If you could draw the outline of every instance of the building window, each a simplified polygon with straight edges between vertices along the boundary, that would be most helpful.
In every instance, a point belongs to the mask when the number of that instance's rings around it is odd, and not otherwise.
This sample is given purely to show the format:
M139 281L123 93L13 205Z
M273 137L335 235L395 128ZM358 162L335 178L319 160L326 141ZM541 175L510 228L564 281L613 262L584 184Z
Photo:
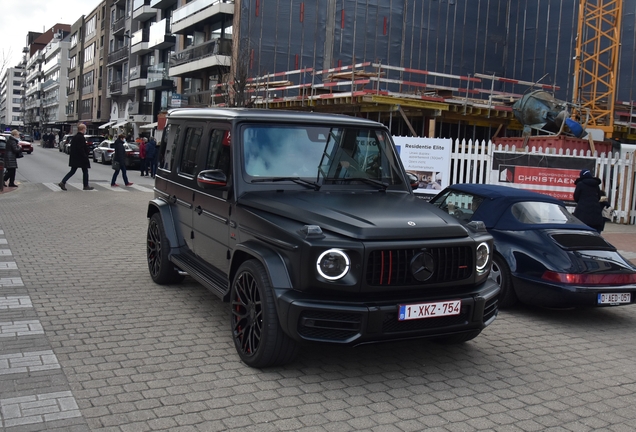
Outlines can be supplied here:
M92 64L94 60L95 48L95 43L94 43L84 49L84 63L85 65Z
M75 54L72 58L71 56L69 67L70 69L74 69L76 67L77 61L77 57Z
M96 22L97 18L98 17L94 16L88 20L85 25L85 41L92 37L95 33L96 29Z
M72 48L76 46L78 41L78 34L76 31L71 37L71 43L70 47Z

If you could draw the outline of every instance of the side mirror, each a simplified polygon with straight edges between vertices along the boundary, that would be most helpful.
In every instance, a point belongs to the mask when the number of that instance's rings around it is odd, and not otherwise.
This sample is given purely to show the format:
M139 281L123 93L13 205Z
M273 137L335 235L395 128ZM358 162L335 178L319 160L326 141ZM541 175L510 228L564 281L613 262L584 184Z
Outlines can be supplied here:
M221 189L227 186L227 178L224 172L218 169L212 170L205 170L200 172L197 177L197 185L204 189Z
M413 189L411 190L415 190L417 189L419 185L419 181L418 176L412 173L408 172L406 173L409 181L410 187Z

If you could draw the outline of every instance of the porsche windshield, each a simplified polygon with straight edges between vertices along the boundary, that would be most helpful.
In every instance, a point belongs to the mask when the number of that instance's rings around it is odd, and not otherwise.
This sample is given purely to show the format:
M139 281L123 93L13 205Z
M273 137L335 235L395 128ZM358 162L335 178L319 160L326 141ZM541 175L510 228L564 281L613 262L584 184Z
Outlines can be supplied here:
M269 178L276 182L286 178L300 178L310 180L321 185L332 184L353 184L378 185L388 187L398 185L405 186L390 138L382 129L348 127L334 128L315 126L285 125L246 125L242 130L243 162L247 181L257 181L264 184Z

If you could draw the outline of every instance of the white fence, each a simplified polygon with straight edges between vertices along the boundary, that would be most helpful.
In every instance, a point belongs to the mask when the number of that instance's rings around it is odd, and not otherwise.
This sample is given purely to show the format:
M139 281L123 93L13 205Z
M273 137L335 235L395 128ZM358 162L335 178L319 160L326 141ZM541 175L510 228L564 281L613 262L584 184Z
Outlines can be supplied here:
M508 153L512 156L539 155L568 158L576 157L593 160L595 168L595 175L602 180L602 188L607 194L610 204L616 211L615 222L626 224L636 224L635 175L635 153L628 153L621 158L620 153L610 154L599 154L589 151L565 150L526 148L517 149L513 146L494 145L489 141L475 141L458 140L454 142L451 154L451 171L450 184L463 183L473 183L490 184L492 178L493 152ZM554 186L555 192L559 188Z

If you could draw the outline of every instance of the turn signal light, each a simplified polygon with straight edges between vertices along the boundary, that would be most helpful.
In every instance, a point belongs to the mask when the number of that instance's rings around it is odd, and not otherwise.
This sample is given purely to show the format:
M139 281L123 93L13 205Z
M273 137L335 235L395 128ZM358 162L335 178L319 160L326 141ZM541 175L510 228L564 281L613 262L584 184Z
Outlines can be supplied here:
M551 271L547 271L542 275L542 279L549 281L567 284L586 285L617 285L636 284L636 273L626 274L575 274L559 273Z

